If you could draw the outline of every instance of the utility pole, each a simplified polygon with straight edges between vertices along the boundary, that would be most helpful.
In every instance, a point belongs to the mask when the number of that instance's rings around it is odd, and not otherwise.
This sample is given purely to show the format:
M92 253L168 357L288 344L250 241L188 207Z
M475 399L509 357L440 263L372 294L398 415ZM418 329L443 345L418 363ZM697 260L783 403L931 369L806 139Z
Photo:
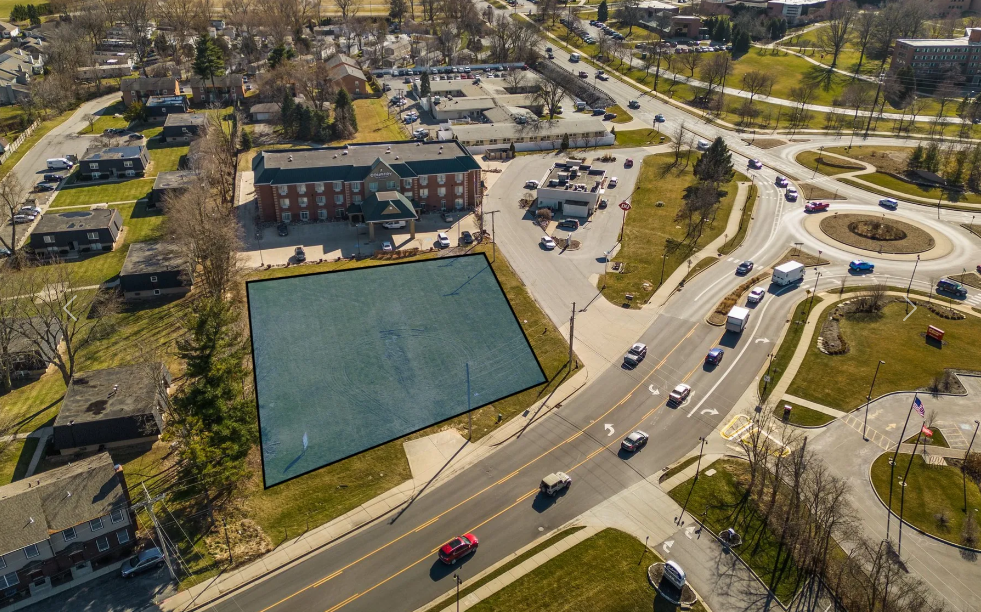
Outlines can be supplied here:
M223 528L226 542L226 548L228 549L229 561L229 566L233 566L234 564L232 551L228 534L226 519L222 517Z
M966 478L966 463L970 454L973 444L978 432L979 426L981 426L981 421L975 419L976 428L974 434L973 434L964 458L964 462L962 465L962 476L964 496L964 511L967 512Z
M460 608L460 587L462 580L458 573L453 575L455 581L456 587L456 608L457 612L459 612Z
M467 403L468 425L468 440L472 440L472 423L471 400L471 382L469 368L469 361L466 364L467 392Z
M863 426L863 440L867 442L869 439L866 434L867 428L867 423L869 407L871 400L871 396L873 392L874 386L880 366L885 364L884 360L879 360L870 387L869 393L867 397L867 401Z
M920 260L920 255L918 254L916 258L916 262L915 262L913 271L911 275L906 294L906 301L907 299L906 308L907 315L909 311L909 294L911 290L911 284L912 284L916 269Z
M883 75L884 74L880 73L877 79L877 88L874 96L872 108L870 112L864 134L863 139L867 139L869 134L872 119L875 113L875 108L877 104L882 82L883 82Z
M141 483L146 499L146 500L133 506L132 510L137 510L142 507L146 509L157 534L157 538L172 580L177 580L177 576L170 558L170 551L168 547L162 530L155 516L153 509L153 505L163 499L163 495L151 498L145 483Z
M684 524L683 517L687 507L687 504L697 483L700 471L700 464L703 454L703 449L708 440L704 437L699 437L698 439L700 443L699 455L696 468L696 473L693 480L691 488L676 522L679 526Z
M913 409L917 402L918 398L918 394L914 394L914 398L911 404L900 436L897 442L896 449L890 462L890 486L887 510L887 533L886 541L889 541L892 510L891 505L893 489L895 465L900 447L905 437L906 428Z
M575 320L576 308L575 301L572 304L572 311L570 321L569 349L569 363L570 373L573 369L573 353L574 331L574 324Z
M495 216L500 210L495 210L493 211L487 211L481 214L491 215L492 224L491 239L493 250L492 264L496 262L496 254L495 227L495 222L496 218Z
M764 384L762 393L760 398L760 402L761 406L767 400L767 395L768 385L770 381L770 371L774 355L772 352L768 355L769 359L767 370L764 379Z

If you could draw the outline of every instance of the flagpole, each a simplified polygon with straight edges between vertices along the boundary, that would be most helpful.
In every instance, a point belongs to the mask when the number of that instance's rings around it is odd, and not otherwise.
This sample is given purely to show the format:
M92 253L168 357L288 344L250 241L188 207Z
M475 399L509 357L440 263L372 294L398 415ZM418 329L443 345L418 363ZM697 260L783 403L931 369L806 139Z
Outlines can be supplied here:
M914 447L903 478L903 488L901 494L901 505L899 517L900 522L897 552L897 556L901 556L902 533L905 490L907 486L907 479L912 463L915 458L919 440L923 429L925 426L925 419L921 425L920 433L918 433Z
M912 411L918 400L918 393L916 393L911 404L900 436L893 456L891 460L889 495L887 510L887 529L886 540L889 541L891 518L892 513L891 506L892 497L894 482L894 473L895 465L899 450L904 438L905 434Z

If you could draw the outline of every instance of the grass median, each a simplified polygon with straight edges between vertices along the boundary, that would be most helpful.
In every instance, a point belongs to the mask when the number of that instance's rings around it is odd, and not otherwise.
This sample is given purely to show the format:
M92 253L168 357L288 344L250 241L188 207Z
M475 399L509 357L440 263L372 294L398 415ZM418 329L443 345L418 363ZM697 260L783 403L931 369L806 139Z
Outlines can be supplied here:
M758 392L765 402L779 382L788 366L798 346L803 335L808 315L814 308L821 303L822 298L814 296L813 301L809 298L802 301L795 309L790 318L789 327L767 371L770 378L769 383L762 376L759 382Z
M784 399L774 404L773 414L779 422L804 427L819 427L827 424L833 421L835 417L831 415L794 403ZM784 408L789 405L792 409L789 418L784 418Z
M736 234L725 242L719 250L720 255L727 255L739 247L742 243L748 231L756 203L758 190L755 183L750 186L745 204L740 215L739 225Z
M864 166L848 162L847 160L829 156L823 157L821 153L810 151L804 151L796 156L795 161L809 169L816 171L828 176L833 176L854 171L863 170Z

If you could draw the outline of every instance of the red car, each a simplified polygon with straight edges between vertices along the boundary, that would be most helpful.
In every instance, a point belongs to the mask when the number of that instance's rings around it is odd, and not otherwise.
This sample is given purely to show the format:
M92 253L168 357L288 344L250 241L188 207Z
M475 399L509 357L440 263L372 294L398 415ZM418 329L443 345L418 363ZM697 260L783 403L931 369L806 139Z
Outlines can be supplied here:
M470 533L455 538L441 547L439 551L439 559L444 563L450 565L454 564L461 558L476 550L478 546L478 539L474 534Z
M814 212L827 211L829 208L829 203L825 202L810 202L805 205L805 212Z
M625 161L624 167L626 168L630 168L632 167L634 162L632 158L627 158Z

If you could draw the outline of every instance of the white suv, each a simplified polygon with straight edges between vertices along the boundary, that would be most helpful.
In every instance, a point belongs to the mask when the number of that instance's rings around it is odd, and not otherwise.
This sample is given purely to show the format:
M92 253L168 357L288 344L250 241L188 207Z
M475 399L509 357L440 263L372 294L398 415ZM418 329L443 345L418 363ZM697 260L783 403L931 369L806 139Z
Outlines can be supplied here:
M451 246L450 240L447 234L443 232L439 232L437 235L437 239L436 241L440 249L441 248L447 248Z

